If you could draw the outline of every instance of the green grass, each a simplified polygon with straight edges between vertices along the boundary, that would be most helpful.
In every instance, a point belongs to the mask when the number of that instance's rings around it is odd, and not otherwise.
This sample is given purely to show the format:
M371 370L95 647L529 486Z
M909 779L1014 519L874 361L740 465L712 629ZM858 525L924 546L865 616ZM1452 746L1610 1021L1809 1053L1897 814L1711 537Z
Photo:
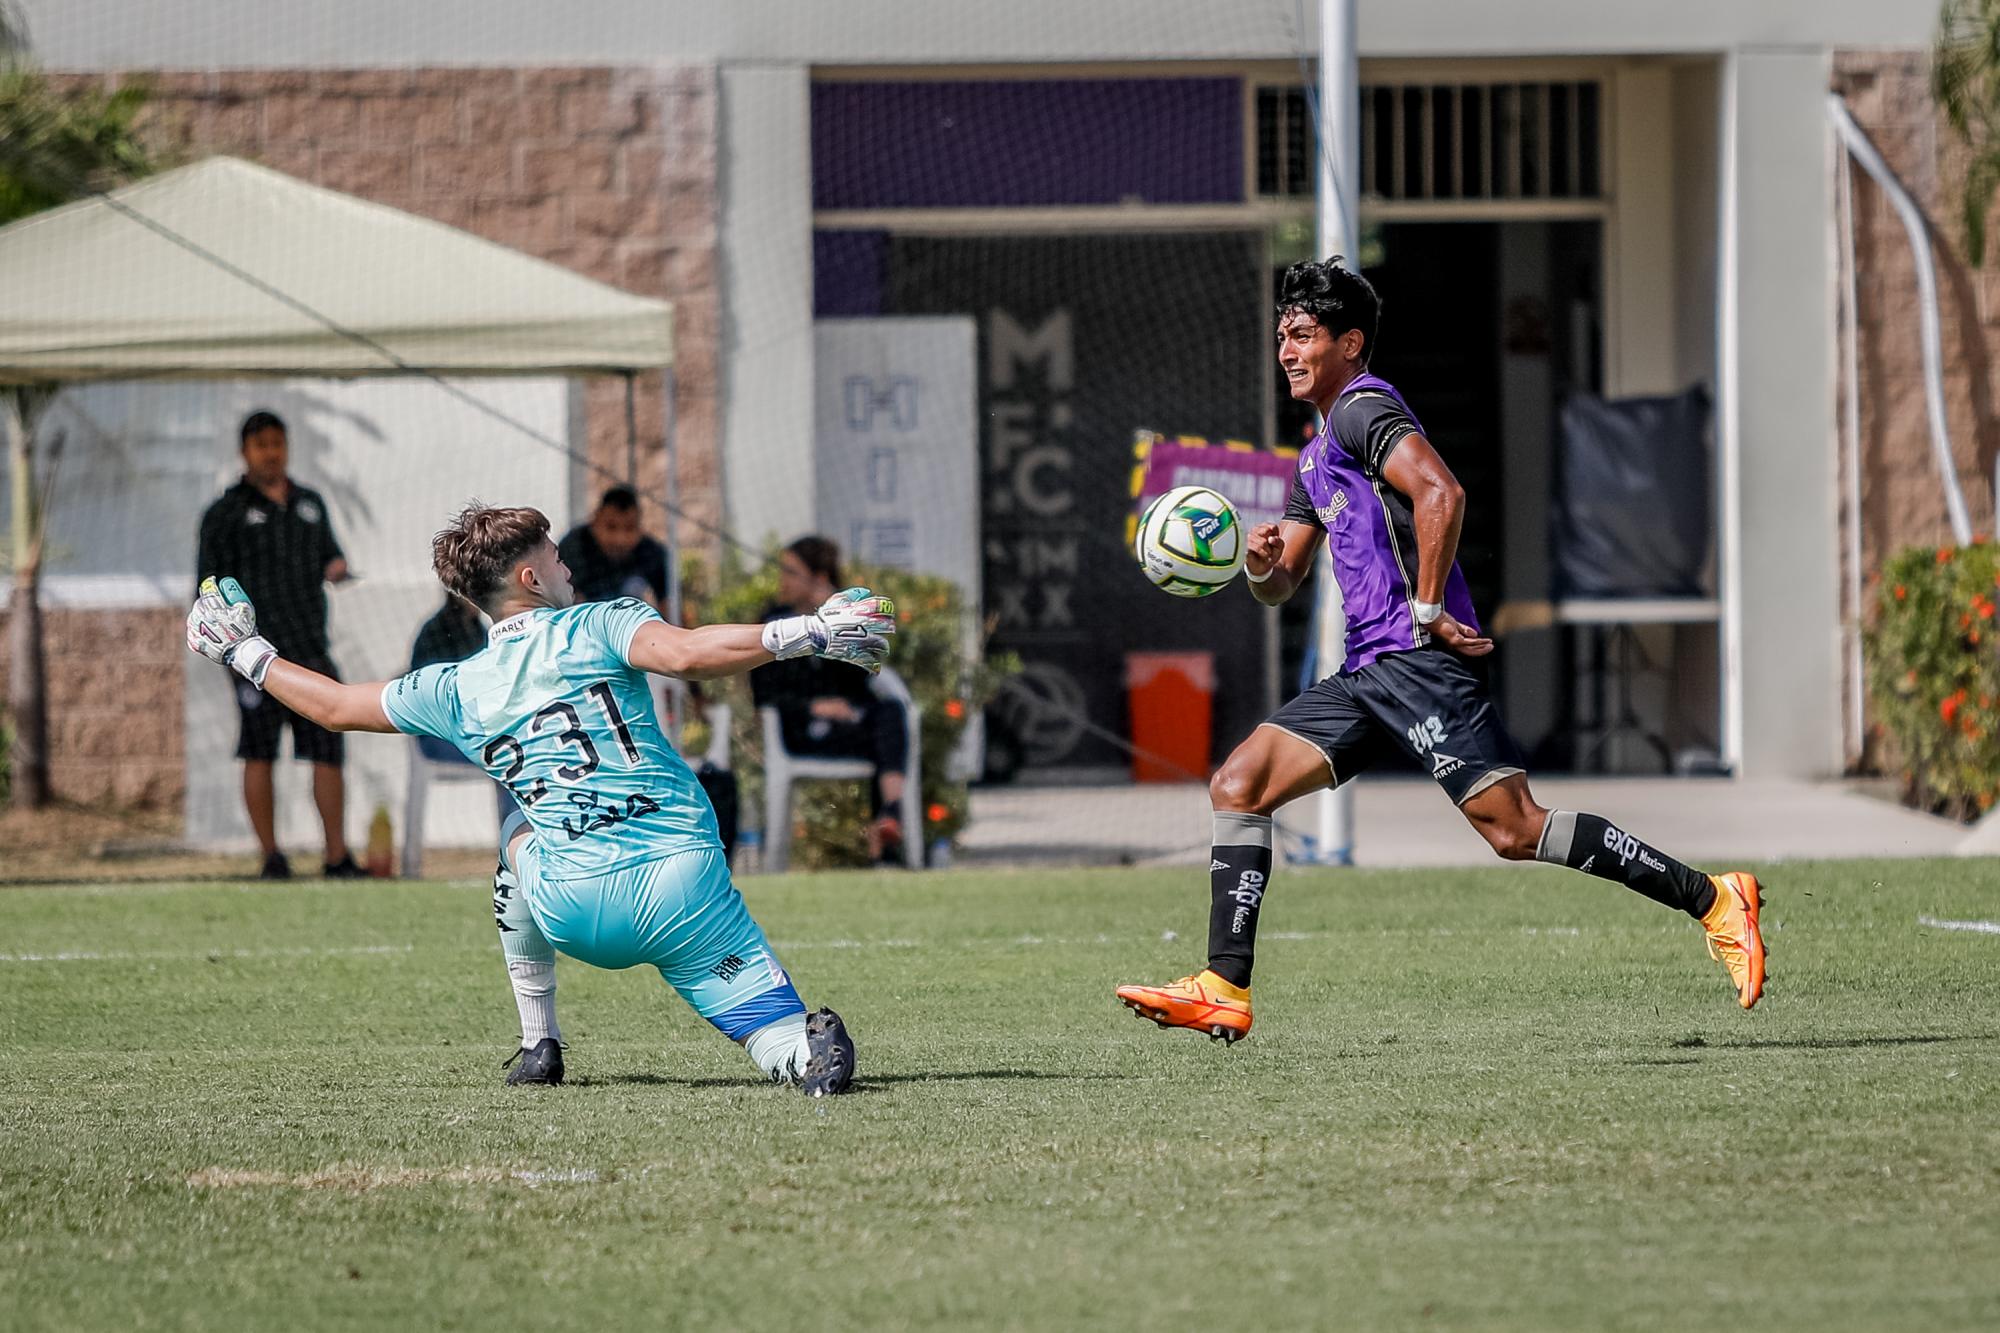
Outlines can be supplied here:
M1046 1327L1993 1328L2000 1315L2000 937L1920 927L1917 917L2000 919L2000 890L1989 862L1792 865L1769 875L1773 985L1756 1013L1740 1013L1693 926L1627 893L1556 871L1283 873L1264 914L1256 1035L1233 1049L1135 1021L1109 998L1115 981L1177 976L1200 956L1206 897L1199 871L843 876L750 882L748 896L810 1000L841 1008L861 1044L858 1095L816 1104L755 1082L740 1052L698 1023L651 973L561 970L571 1085L549 1091L500 1087L514 1013L479 887L191 885L0 891L0 1325L10 1328Z

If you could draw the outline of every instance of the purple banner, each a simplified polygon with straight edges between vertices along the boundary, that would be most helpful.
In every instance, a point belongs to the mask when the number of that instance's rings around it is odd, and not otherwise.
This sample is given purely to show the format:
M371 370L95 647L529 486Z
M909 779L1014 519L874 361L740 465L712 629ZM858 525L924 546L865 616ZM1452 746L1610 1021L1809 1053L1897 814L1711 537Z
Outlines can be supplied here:
M818 82L811 89L812 183L815 209L1230 203L1244 198L1242 94L1238 78L1143 78Z
M1152 500L1179 486L1201 485L1219 492L1236 507L1245 529L1280 520L1299 461L1296 449L1261 449L1242 441L1213 442L1186 437L1171 438L1143 431L1135 436L1132 509L1127 526L1128 544L1136 535L1137 517Z

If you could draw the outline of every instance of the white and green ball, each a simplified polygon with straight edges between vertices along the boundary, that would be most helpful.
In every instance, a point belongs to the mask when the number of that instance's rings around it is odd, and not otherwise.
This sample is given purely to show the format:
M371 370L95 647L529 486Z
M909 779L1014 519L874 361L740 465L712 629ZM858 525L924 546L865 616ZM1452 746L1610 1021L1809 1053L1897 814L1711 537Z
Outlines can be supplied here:
M1230 583L1244 565L1245 539L1239 515L1228 499L1206 486L1182 486L1156 498L1140 518L1135 539L1135 556L1152 584L1173 595L1192 598L1208 596Z

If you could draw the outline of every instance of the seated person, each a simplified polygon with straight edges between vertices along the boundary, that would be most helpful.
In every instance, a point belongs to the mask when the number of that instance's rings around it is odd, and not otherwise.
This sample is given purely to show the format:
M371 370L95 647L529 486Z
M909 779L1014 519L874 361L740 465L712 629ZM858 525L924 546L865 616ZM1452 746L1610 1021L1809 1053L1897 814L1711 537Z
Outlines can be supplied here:
M421 626L413 646L410 664L411 672L431 664L460 662L484 649L488 643L487 626L480 614L460 598L447 593L442 606ZM419 735L416 739L419 750L431 762L472 765L472 761L454 745L436 737ZM499 813L503 821L516 807L512 794L503 786L496 784Z
M755 704L777 708L785 750L799 756L866 758L876 770L870 786L872 821L867 834L871 860L898 862L904 836L920 836L920 830L903 830L894 813L903 794L908 741L906 720L901 706L872 693L869 674L851 665L814 658L794 658L758 667L749 673ZM778 598L761 616L766 621L813 611L842 586L838 547L825 537L807 536L792 543L780 554Z
M558 554L569 571L578 602L610 601L627 596L640 598L658 611L664 610L667 598L667 565L664 545L641 532L638 498L632 487L621 485L606 490L588 522L575 527L558 542Z

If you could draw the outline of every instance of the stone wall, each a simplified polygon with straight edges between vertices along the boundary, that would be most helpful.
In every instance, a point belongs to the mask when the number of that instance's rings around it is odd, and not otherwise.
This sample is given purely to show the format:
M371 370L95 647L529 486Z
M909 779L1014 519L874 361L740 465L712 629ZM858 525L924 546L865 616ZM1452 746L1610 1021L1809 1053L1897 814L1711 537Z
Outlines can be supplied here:
M437 68L289 71L188 71L66 76L77 86L111 87L135 78L149 87L146 133L178 162L222 152L254 160L303 180L443 222L636 294L669 299L676 305L673 407L683 509L713 531L720 519L717 79L709 65L634 68ZM172 807L183 791L180 612L49 612L52 781L63 799ZM636 383L637 479L648 530L664 535L666 403L662 376L653 373ZM589 490L626 477L626 401L623 381L603 378L587 387Z
M2000 222L1999 210L1989 223L1989 263L1976 271L1964 261L1957 189L1964 170L1965 152L1941 120L1928 88L1930 60L1925 52L1841 52L1834 60L1833 86L1929 219L1938 278L1947 411L1957 473L1977 533L1994 532L1993 476L2000 443ZM1857 165L1853 173L1859 352L1862 567L1864 576L1897 550L1912 544L1950 543L1951 534L1938 473L1933 459L1926 411L1915 261L1903 226L1885 193Z
M86 805L178 809L185 789L182 614L174 608L100 611L43 608L49 712L51 785L58 798ZM0 651L0 703L5 701L10 668L9 654ZM0 608L0 645L7 643L8 613Z

